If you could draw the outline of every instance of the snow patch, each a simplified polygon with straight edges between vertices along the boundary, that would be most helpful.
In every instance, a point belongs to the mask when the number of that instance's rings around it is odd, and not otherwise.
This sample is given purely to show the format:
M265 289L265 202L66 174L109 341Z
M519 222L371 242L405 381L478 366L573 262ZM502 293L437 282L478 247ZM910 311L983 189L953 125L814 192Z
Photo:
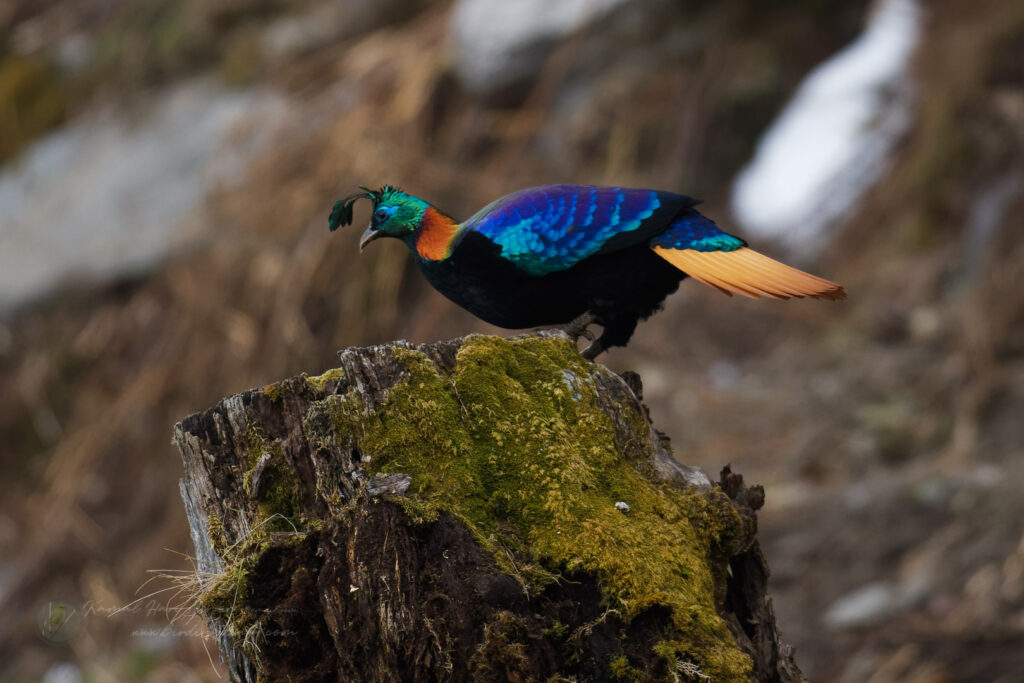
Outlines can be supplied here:
M919 41L922 17L916 0L881 0L873 11L866 29L853 43L821 65L807 77L784 110L763 137L751 163L740 174L733 189L733 212L750 235L776 238L808 255L824 244L824 234L880 177L891 149L910 124L913 89L909 75L909 62Z

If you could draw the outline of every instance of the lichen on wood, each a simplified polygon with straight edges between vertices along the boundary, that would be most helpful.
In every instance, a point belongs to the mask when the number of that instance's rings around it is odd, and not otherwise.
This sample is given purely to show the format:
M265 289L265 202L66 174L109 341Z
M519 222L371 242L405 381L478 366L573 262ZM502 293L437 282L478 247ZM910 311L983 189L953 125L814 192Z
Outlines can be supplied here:
M754 511L736 501L743 486L729 492L671 461L664 438L653 429L630 381L584 359L564 334L542 333L507 339L479 335L422 347L400 343L341 352L341 367L318 377L298 377L236 396L177 425L175 438L184 455L198 557L217 556L220 566L201 601L222 638L235 678L249 681L252 671L317 680L546 680L680 680L710 676L716 680L801 680L780 675L778 647L754 648L767 628L775 645L774 623L756 624L726 607L737 600L728 567L754 548Z

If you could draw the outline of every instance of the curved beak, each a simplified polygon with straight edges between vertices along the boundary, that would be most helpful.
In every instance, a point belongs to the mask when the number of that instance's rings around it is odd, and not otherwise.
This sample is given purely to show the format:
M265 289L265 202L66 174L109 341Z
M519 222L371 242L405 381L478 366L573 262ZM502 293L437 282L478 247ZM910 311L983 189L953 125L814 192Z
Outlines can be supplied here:
M362 235L359 244L359 249L362 253L367 244L381 237L385 236L385 233L371 226L367 228L365 232Z

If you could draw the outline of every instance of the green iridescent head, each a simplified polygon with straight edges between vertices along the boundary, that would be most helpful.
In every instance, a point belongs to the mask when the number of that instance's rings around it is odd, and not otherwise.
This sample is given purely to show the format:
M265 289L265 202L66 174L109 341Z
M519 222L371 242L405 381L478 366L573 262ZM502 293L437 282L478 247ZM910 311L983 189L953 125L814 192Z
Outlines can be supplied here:
M336 202L330 215L329 228L332 232L340 226L351 224L353 219L353 204L360 199L369 199L374 203L370 224L360 240L360 250L376 238L388 236L399 238L405 238L412 235L422 224L424 214L429 205L419 198L409 195L397 188L385 184L379 191L373 191L361 186L362 192L356 193Z

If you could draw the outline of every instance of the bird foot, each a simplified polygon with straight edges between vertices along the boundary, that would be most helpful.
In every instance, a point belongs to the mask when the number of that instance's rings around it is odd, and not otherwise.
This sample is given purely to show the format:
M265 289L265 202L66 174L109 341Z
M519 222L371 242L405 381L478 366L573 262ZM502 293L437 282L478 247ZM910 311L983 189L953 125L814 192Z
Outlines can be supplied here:
M561 328L564 332L575 340L582 337L592 342L595 340L595 336L587 327L596 322L596 318L591 312L586 312L577 317Z
M599 341L594 341L585 349L581 353L582 356L588 360L593 361L597 358L596 357L606 350L603 344Z

